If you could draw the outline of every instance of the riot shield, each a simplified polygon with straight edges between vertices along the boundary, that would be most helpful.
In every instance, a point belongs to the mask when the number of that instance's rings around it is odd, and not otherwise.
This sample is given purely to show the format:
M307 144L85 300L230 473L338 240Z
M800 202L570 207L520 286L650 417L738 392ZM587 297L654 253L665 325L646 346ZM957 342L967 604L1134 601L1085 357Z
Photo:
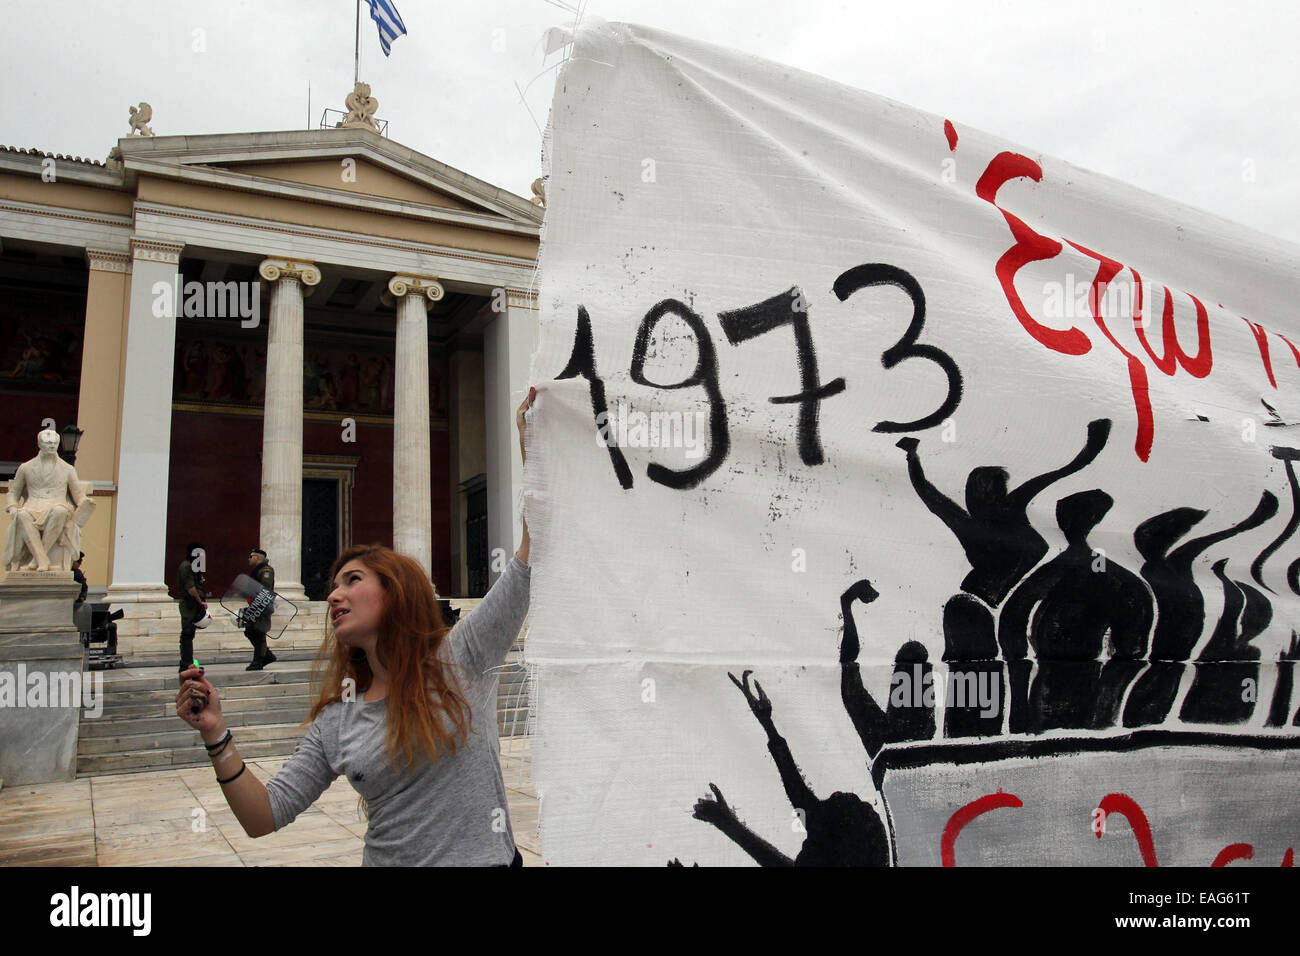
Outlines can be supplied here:
M263 634L269 639L278 639L298 611L297 606L276 593L265 588L250 576L241 573L237 576L220 602L222 608L229 613L235 626L241 629L251 628Z

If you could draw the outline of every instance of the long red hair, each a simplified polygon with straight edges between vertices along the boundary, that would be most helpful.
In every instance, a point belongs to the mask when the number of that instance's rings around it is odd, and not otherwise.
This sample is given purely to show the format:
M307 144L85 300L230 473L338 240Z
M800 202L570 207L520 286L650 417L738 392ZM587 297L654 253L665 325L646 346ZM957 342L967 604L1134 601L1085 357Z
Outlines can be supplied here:
M386 748L395 767L399 756L406 767L413 767L418 750L435 763L443 754L451 755L473 730L470 710L448 661L438 654L451 628L445 626L432 584L417 561L380 545L352 547L338 556L331 569L329 581L333 584L341 568L356 559L377 576L385 593L375 649L388 673ZM365 651L338 643L331 625L327 625L325 637L314 661L312 681L318 688L308 720L314 720L329 703L342 700L345 680L350 678L358 700L373 682L373 673Z

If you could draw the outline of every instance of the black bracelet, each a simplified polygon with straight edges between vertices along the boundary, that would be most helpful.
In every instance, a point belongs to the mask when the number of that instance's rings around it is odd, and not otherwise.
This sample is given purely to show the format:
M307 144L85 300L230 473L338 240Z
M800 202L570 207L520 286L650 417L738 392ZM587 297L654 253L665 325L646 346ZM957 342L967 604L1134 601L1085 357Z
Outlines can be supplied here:
M228 729L223 737L215 743L210 745L204 744L206 750L213 756L220 749L224 749L224 746L229 743L232 738L231 731Z
M246 768L246 763L241 761L241 769L237 773L230 777L225 779L218 778L217 782L222 785L232 782L238 778L243 773Z

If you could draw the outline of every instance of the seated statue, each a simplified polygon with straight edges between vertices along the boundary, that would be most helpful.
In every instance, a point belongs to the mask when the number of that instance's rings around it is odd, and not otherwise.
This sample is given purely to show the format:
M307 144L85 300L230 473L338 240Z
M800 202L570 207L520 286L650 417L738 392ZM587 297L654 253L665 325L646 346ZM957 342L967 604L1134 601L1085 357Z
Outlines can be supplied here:
M47 429L38 434L39 455L20 465L9 486L6 510L13 520L6 536L1 562L7 570L68 571L80 552L81 533L95 506L87 491L89 483L79 482L75 468L57 456L60 439L57 432Z

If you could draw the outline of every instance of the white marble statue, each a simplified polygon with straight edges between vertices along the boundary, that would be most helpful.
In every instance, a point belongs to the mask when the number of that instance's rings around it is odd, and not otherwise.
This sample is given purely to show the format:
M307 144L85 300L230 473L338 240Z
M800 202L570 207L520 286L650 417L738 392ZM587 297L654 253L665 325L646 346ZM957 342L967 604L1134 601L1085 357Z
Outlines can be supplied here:
M341 124L341 128L361 128L379 132L380 128L373 118L379 106L377 99L372 96L369 84L361 82L357 82L352 93L348 94L345 98L345 104L348 108L348 112Z
M138 108L134 106L129 107L131 135L154 136L154 131L147 125L152 117L152 106L146 102L141 102Z
M96 505L88 493L89 483L80 482L73 466L57 456L60 438L57 432L47 429L38 434L39 455L20 465L9 486L6 510L13 520L5 539L2 561L7 570L69 570L79 553L81 533Z

